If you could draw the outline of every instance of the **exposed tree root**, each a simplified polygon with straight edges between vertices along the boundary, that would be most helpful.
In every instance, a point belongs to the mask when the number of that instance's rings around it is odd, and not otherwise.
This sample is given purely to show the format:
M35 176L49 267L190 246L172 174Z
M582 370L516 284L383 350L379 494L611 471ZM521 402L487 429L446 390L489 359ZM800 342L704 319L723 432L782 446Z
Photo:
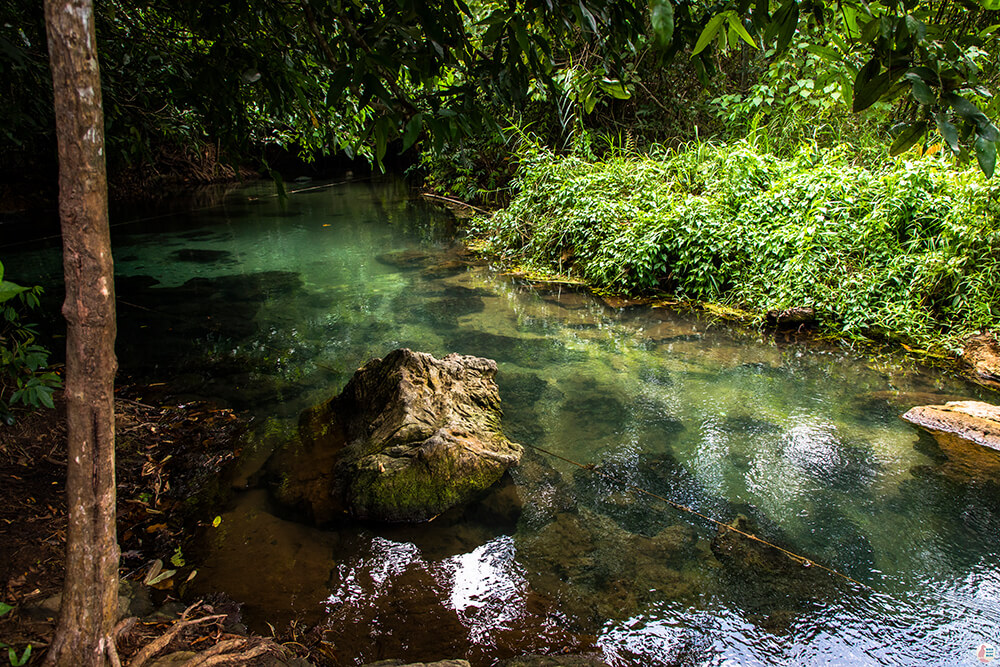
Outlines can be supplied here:
M230 635L208 648L199 652L183 663L181 667L212 667L229 664L246 664L254 659L271 651L282 652L281 647L270 640L250 637L234 637ZM164 633L145 644L134 656L129 663L129 667L143 667L160 653L185 630L194 626L226 618L226 614L215 614L197 618L187 618L203 604L199 601L187 608L180 618ZM136 619L132 618L121 621L115 629L115 636L125 635L135 624ZM215 635L218 639L227 635Z

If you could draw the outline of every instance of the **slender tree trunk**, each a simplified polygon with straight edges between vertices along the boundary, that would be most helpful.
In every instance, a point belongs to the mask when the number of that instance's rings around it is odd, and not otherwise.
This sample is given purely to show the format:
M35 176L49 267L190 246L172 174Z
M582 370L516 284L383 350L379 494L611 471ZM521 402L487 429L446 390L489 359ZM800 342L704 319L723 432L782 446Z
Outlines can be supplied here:
M114 343L116 331L112 261L108 221L102 102L92 0L44 0L53 85L59 165L59 195L66 297L62 310L67 322L66 380L65 387L68 434L67 500L69 517L64 590L58 628L46 656L46 665L88 666L118 662L111 633L116 620L119 558L115 522L114 406L113 385L116 366Z

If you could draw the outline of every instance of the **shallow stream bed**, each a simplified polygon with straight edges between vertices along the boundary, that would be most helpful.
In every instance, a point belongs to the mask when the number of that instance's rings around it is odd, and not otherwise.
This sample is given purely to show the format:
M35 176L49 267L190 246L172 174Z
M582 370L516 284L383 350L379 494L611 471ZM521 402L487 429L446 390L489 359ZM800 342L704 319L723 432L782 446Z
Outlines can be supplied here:
M915 403L991 396L963 381L885 357L868 357L835 347L786 341L663 309L609 307L584 291L522 284L472 261L455 246L448 216L416 199L398 181L319 184L280 202L266 184L218 192L187 210L135 212L114 222L121 370L146 383L162 383L178 401L209 397L254 417L243 473L248 475L306 407L338 393L358 366L397 347L485 356L496 360L509 438L596 467L603 477L531 449L501 489L473 506L418 527L342 524L322 531L275 510L262 487L238 492L203 539L193 593L222 590L244 603L245 618L256 629L291 621L322 628L343 665L388 658L422 661L465 656L476 666L527 653L598 653L611 665L969 665L981 643L1000 645L1000 455L935 440L900 421L897 415ZM629 489L633 484L727 523L745 515L756 533L850 577L854 582L802 564L730 556L711 523ZM10 280L45 284L62 274L53 248L26 248L3 257Z

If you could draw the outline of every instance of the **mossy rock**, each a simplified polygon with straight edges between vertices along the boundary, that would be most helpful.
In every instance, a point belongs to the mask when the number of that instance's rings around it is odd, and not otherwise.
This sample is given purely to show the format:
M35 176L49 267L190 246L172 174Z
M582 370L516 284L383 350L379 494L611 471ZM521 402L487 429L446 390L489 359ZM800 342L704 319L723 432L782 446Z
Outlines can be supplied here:
M278 479L274 489L277 501L309 513L318 524L326 523L346 513L355 518L391 522L421 522L474 498L497 482L506 470L519 462L523 448L504 437L500 425L500 396L495 380L496 363L488 359L452 354L440 359L404 348L367 363L354 376L341 394L304 412L300 418L299 437L277 453L269 466Z

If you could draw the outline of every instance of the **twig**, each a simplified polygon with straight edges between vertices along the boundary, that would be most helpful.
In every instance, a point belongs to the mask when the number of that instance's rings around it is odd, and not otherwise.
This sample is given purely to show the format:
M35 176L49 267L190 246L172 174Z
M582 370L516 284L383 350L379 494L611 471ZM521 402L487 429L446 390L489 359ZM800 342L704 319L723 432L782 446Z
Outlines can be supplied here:
M669 114L670 110L644 85L642 81L637 81L637 84L648 94L650 99L665 112Z
M121 659L118 653L114 638L114 634L108 641L108 644L106 648L106 655L112 667L122 667Z
M486 215L491 215L490 212L457 199L428 193L421 193L423 197L445 201L471 209Z
M130 399L120 397L116 397L116 400L132 404L141 407L154 410L159 409L154 406Z

